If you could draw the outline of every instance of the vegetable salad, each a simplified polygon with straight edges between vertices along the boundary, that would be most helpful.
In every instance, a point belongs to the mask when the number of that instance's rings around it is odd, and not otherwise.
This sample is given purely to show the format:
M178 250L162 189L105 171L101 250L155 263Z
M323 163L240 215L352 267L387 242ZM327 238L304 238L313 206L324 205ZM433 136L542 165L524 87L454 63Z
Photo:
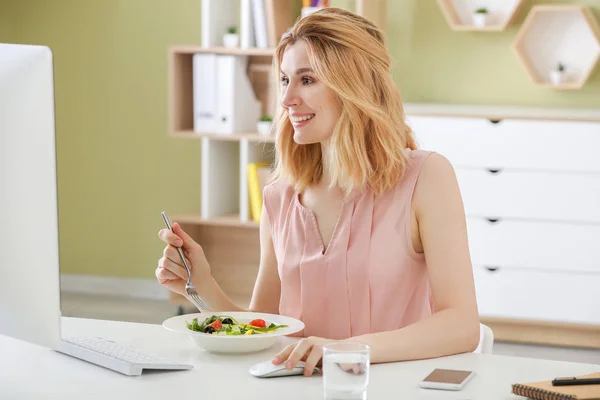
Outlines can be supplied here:
M272 323L267 326L266 322L262 319L255 319L247 323L241 323L232 317L228 316L218 316L214 315L207 318L201 323L198 322L198 318L193 318L192 323L186 322L188 329L198 332L221 335L252 335L266 333L275 331L281 328L287 327L287 325L277 325Z

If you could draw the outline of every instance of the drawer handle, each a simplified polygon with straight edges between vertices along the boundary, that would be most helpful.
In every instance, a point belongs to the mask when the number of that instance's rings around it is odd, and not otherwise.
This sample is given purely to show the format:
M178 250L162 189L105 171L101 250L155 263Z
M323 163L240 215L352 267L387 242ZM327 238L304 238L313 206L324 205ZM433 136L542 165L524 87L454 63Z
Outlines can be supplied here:
M484 267L487 271L492 272L496 272L500 268L496 267L486 266L488 267Z
M489 223L494 224L500 221L500 218L486 218L486 219Z
M501 120L503 119L489 119L489 122L493 124L497 124L503 121Z
M500 168L488 168L487 171L493 174L496 174L502 171L502 169Z

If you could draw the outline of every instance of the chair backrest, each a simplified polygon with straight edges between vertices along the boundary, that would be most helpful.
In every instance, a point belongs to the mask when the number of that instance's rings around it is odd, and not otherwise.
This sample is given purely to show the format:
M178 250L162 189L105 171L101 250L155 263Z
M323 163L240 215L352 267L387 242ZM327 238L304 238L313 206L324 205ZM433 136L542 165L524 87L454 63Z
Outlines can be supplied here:
M480 323L480 340L478 346L475 350L474 353L488 354L492 354L493 347L494 341L494 336L493 332L489 327L484 324Z

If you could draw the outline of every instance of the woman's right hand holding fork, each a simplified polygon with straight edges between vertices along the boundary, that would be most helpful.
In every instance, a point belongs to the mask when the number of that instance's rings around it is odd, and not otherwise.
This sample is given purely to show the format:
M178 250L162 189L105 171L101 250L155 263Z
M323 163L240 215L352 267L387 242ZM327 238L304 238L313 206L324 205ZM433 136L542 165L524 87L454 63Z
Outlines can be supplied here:
M181 227L177 222L172 225L173 232L166 228L161 229L158 234L159 238L167 244L163 252L163 257L159 259L158 265L155 272L156 278L161 285L176 293L186 296L185 288L188 277L187 273L176 247L181 247L190 270L191 276L191 280L196 286L200 294L201 283L212 279L210 268L202 247L189 236Z

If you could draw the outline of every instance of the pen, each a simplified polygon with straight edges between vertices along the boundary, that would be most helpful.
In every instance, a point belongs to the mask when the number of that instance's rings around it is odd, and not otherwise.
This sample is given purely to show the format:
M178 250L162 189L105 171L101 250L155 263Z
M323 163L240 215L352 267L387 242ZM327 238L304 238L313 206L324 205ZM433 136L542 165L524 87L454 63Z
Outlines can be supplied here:
M595 384L600 385L600 377L596 378L587 378L567 377L562 378L555 378L552 382L552 386L558 386L581 385L593 385Z

